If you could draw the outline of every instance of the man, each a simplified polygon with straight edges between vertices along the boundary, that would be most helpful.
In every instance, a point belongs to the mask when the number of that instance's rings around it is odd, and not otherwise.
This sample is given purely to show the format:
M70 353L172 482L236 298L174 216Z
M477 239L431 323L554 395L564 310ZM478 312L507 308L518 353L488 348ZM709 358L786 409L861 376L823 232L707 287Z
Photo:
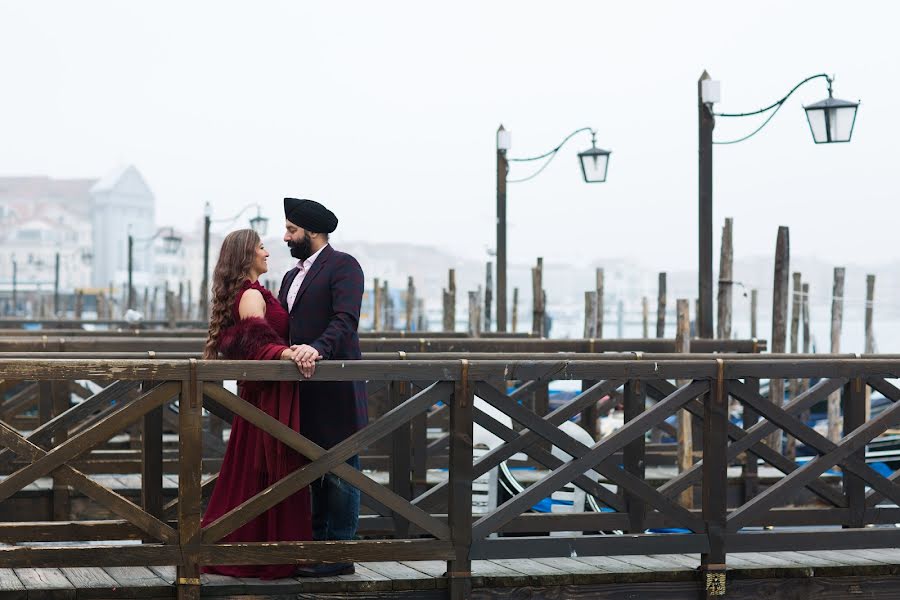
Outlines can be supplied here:
M337 227L338 219L331 211L313 200L284 198L285 240L298 264L283 277L278 299L290 315L289 342L296 351L295 359L305 377L312 377L316 360L359 360L361 355L357 330L364 287L364 275L358 262L350 255L334 250L329 244L329 236ZM367 399L364 382L305 382L301 384L301 433L327 450L368 424ZM313 536L315 540L349 540L355 538L358 523L360 491L330 473L311 484ZM298 569L298 575L318 577L355 573L354 563L324 563ZM346 462L359 470L359 457L355 456Z

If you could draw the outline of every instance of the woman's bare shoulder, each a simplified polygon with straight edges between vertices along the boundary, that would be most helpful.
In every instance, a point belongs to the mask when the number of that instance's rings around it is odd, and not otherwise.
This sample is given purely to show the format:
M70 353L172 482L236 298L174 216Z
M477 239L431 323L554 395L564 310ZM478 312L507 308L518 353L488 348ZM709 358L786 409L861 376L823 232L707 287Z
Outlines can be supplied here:
M264 297L260 291L251 288L246 290L241 297L239 305L239 314L242 319L252 317L263 317L266 313L266 305Z

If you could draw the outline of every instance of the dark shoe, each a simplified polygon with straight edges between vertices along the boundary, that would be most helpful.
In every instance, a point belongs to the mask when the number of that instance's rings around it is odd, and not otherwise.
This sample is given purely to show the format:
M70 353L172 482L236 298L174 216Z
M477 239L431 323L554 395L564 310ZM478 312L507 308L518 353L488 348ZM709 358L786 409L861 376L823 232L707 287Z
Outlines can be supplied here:
M343 562L339 563L322 563L310 566L299 566L295 574L300 577L330 577L340 575L347 575L356 573L354 563L350 562Z

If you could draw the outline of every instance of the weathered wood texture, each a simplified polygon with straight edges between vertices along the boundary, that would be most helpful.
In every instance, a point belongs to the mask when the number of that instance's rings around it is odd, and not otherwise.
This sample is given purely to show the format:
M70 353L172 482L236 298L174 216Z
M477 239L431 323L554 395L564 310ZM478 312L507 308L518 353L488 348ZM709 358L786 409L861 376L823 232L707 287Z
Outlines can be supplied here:
M840 352L841 333L843 317L845 277L845 269L841 267L835 267L833 284L831 318L831 327L830 346L832 354ZM835 393L829 397L827 405L828 427L828 439L835 443L839 438L841 426L840 401L840 395Z
M667 293L666 287L667 283L666 278L667 277L665 271L658 274L658 294L657 313L656 334L656 338L665 338L665 325Z
M789 292L789 268L790 256L788 227L781 226L778 230L776 244L773 289L771 349L773 353L784 353L786 346L786 333ZM784 401L784 379L776 378L770 381L769 390L769 401L780 407ZM770 447L778 452L782 451L782 431L775 431L769 436L768 441Z
M733 290L734 285L733 276L733 249L732 232L733 218L726 218L722 233L720 252L718 297L717 301L718 313L716 338L731 339Z

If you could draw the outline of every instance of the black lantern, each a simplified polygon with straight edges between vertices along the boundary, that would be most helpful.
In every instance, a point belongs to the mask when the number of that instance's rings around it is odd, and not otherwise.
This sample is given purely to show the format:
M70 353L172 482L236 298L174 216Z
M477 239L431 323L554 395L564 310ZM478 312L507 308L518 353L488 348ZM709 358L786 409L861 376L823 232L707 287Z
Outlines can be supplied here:
M832 93L832 79L828 77L828 86L829 98L804 107L815 144L828 143L849 142L851 138L859 103L833 98Z
M166 254L176 254L180 248L182 242L182 238L174 234L174 229L170 228L167 235L163 236L163 249Z
M605 182L606 180L610 151L602 149L596 147L595 138L595 133L592 132L592 148L578 154L585 182L590 183L596 183Z
M257 204L257 215L250 219L250 226L258 235L262 236L266 235L267 230L268 218L262 216L260 207Z

